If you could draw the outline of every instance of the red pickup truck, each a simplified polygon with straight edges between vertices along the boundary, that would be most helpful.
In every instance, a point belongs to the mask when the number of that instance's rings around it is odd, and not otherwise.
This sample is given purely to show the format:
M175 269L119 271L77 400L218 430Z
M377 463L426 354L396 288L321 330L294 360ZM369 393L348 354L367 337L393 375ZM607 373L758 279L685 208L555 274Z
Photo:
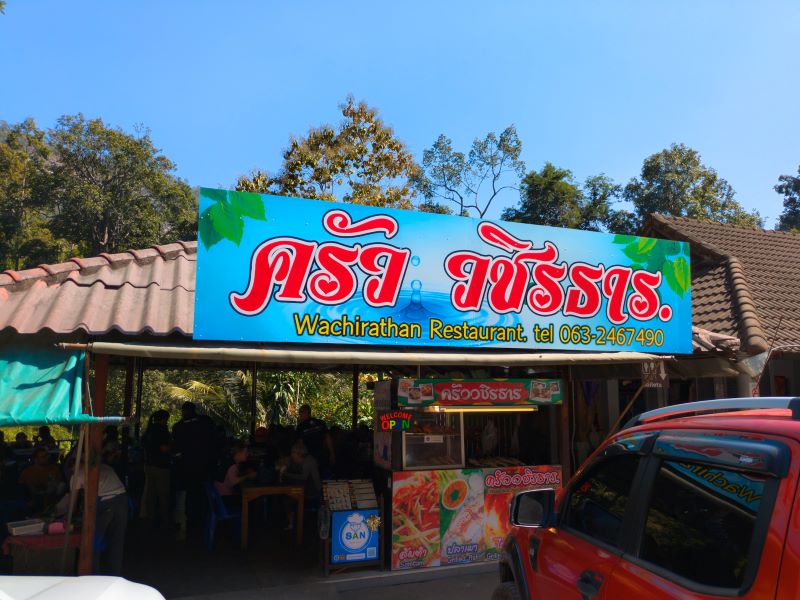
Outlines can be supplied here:
M726 598L789 600L800 598L800 501L797 494L800 471L800 398L747 398L687 403L644 413L602 444L558 495L551 489L517 494L511 506L512 531L507 538L500 566L502 582L493 595L494 600L526 598L554 600L635 599L711 599Z

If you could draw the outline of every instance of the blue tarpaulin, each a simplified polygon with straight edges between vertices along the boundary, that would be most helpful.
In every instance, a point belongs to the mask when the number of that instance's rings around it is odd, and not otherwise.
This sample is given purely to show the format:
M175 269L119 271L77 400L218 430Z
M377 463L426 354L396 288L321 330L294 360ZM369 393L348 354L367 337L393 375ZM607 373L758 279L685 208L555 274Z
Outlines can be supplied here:
M84 423L102 420L82 412L82 388L84 380L85 354L81 351L68 351L46 347L19 346L0 349L0 426Z

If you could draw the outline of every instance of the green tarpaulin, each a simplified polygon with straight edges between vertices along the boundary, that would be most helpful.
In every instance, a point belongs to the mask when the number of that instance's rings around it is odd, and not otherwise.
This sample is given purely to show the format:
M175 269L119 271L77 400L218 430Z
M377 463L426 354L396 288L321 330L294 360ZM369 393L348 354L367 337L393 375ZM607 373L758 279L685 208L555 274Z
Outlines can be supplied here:
M18 425L63 424L93 422L101 420L82 412L82 389L84 378L85 355L80 351L66 351L54 348L26 346L0 349L0 427Z

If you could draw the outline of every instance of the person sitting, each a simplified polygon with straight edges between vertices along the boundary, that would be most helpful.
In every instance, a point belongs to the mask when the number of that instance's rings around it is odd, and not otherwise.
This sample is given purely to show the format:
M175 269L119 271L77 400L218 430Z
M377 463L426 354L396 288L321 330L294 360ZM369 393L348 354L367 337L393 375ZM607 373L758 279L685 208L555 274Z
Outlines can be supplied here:
M275 464L278 458L278 453L275 445L275 441L266 427L260 426L255 431L254 436L254 440L249 449L249 456L254 458L258 466L258 479L260 484L269 484L274 483L277 478L277 474L275 468Z
M22 471L19 479L19 483L27 488L31 495L44 494L55 494L58 490L58 485L62 480L61 473L57 465L51 463L49 459L49 453L43 448L37 448L33 454L33 463Z
M27 435L21 431L16 434L15 438L15 442L12 447L17 450L23 450L32 448L32 443L28 440Z
M223 482L214 482L216 489L226 506L230 509L234 509L241 506L241 484L246 481L257 478L257 472L247 465L248 457L248 449L243 443L236 443L233 449L233 463L227 470Z
M36 448L33 454L33 463L22 471L19 477L18 483L25 488L32 500L31 510L35 513L43 511L56 500L57 494L61 492L62 476L58 466L50 462L47 450L43 448Z
M303 484L305 491L305 507L317 507L322 487L318 464L316 460L309 452L303 441L299 440L292 446L289 463L281 468L281 480L286 483ZM288 522L287 529L292 529L295 523L294 504L287 504Z
M39 426L38 435L34 437L35 442L34 447L37 448L43 448L48 451L54 450L58 447L56 441L51 434L49 427L44 425L40 427Z
M93 573L118 576L121 572L125 535L127 526L128 510L128 501L125 487L115 472L109 465L101 463L99 467L98 497L96 527L96 534L97 538L106 542L106 547L103 566L100 562L100 556L94 556ZM85 470L82 465L76 469L72 482L72 489L77 490L85 488ZM61 515L66 514L69 503L69 492L59 502L56 508L56 514Z

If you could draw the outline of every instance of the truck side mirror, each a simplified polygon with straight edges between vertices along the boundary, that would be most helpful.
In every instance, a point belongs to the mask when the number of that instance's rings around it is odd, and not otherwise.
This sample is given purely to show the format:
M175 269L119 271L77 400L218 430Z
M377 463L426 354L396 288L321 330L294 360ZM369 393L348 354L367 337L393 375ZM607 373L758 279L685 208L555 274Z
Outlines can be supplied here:
M516 526L529 527L546 527L550 525L555 512L555 489L540 489L517 494L512 501L510 516L511 523Z

